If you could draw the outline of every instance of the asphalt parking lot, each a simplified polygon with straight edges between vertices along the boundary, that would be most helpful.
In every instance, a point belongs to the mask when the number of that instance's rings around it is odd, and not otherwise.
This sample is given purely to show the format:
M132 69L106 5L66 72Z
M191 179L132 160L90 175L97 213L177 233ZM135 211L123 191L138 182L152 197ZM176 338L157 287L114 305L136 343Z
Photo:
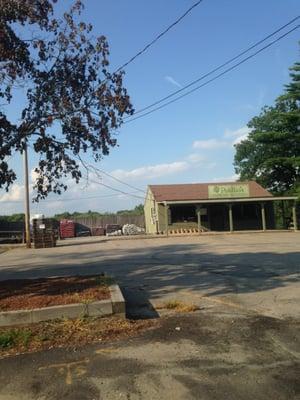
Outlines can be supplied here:
M160 318L155 307L171 298L197 304L200 308L196 313L162 315L159 326L136 337L104 344L97 344L75 349L53 349L33 354L21 355L0 360L0 400L45 400L160 399L278 399L287 400L300 398L300 306L299 274L300 270L300 233L233 234L124 240L101 238L86 238L64 241L56 248L37 250L16 249L0 255L0 279L105 272L115 276L123 291L128 303L128 315L137 318Z
M199 305L221 303L251 310L267 316L283 317L300 315L299 300L300 285L299 281L300 265L300 232L208 235L198 236L124 240L111 238L91 237L61 241L57 248L30 250L20 248L0 254L0 280L29 277L106 273L115 277L131 305L139 307L150 302L154 305L169 298L186 300Z

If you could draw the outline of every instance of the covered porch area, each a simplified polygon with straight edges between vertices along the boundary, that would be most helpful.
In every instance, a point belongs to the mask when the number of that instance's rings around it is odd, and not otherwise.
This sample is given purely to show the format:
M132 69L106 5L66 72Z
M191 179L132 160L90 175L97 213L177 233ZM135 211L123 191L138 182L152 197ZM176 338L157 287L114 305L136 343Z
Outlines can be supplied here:
M209 231L214 232L229 232L251 230L259 231L273 230L278 229L277 224L277 219L282 218L282 229L289 229L298 230L298 225L296 207L296 203L297 197L291 196L283 197L250 198L240 199L222 199L191 201L167 201L163 202L164 216L164 221L160 224L166 234L184 231L196 232L200 233ZM286 209L287 215L283 210L281 216L275 215L275 203L282 205L282 210Z

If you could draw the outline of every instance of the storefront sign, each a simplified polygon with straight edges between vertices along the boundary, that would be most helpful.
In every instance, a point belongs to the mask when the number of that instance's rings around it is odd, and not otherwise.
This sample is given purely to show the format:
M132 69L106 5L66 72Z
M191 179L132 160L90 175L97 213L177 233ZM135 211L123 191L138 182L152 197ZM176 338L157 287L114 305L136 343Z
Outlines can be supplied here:
M228 185L209 185L208 188L208 195L209 199L218 198L234 198L249 197L249 185L247 184L232 184Z

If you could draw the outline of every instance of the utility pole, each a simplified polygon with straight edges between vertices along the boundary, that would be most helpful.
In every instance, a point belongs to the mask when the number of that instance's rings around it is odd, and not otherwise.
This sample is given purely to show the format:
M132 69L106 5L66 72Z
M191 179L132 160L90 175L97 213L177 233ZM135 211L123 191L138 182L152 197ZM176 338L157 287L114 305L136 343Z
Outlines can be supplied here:
M27 248L31 248L31 244L30 225L30 215L29 194L29 187L28 166L28 159L27 148L27 144L25 143L23 152L24 172L24 182L25 202L25 236L26 246Z

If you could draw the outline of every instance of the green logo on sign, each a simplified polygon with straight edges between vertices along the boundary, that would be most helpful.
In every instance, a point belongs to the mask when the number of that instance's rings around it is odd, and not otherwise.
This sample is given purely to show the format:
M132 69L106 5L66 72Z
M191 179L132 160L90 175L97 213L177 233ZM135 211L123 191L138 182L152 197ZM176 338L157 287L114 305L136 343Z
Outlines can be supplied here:
M209 185L208 188L208 197L211 198L234 198L249 197L249 185L247 184L230 184L228 185Z

